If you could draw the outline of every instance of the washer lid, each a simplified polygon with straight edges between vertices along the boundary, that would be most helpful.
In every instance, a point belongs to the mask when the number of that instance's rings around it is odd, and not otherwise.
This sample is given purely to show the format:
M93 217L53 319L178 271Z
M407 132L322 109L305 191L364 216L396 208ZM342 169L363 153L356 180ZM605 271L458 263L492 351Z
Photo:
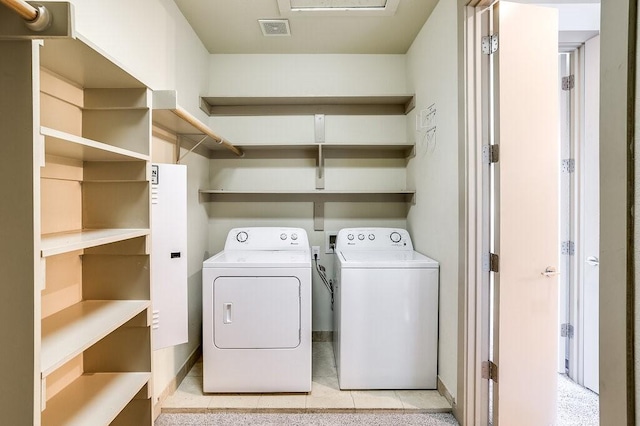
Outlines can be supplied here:
M203 263L203 268L253 268L257 267L264 268L296 268L311 267L311 259L308 251L304 250L297 251L289 250L284 251L230 250L225 250L215 255L207 260Z
M364 251L339 251L338 256L343 268L439 268L438 262L415 251L372 251L366 250Z

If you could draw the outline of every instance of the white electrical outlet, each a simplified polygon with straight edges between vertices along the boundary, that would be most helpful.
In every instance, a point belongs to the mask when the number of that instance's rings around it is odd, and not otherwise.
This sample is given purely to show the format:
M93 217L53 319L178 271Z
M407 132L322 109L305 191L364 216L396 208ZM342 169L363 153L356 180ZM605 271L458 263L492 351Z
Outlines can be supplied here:
M318 258L319 260L320 254L320 246L312 246L312 259Z
M335 246L337 238L337 232L325 232L325 254L333 254L335 251Z

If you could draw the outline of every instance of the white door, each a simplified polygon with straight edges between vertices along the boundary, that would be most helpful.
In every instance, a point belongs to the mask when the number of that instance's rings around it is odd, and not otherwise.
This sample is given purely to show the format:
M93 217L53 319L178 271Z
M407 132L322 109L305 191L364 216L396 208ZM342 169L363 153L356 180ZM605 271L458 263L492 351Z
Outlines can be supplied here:
M151 216L152 238L151 267L152 273L153 335L154 350L188 342L188 276L187 253L187 169L186 165L164 164L153 164L152 169L152 186Z
M583 385L597 393L599 392L599 62L599 36L586 41L584 49L585 53L585 121L584 144L582 152L581 186L582 204L581 208L582 216L580 248L582 275L581 291L583 296L582 324Z
M215 278L213 295L214 317L214 345L221 349L255 349L296 348L300 343L300 280L295 277L231 277L223 277Z
M495 141L499 146L499 160L495 165L495 232L494 249L499 256L499 272L495 274L495 295L493 360L499 370L494 390L493 420L496 425L551 425L555 423L557 383L557 353L558 277L553 273L559 268L559 113L557 89L558 49L558 19L556 10L537 6L499 2L493 6L493 33L499 36L498 50L492 55L494 68Z

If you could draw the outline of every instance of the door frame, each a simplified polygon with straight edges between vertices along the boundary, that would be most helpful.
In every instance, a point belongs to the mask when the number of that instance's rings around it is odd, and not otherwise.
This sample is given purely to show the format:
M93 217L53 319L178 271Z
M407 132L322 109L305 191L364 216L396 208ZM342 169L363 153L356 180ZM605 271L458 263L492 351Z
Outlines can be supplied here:
M640 327L633 327L635 319L634 303L640 306L640 296L635 297L634 265L639 268L640 262L634 259L634 241L639 238L634 235L632 211L634 204L634 174L633 159L627 148L634 143L634 129L637 133L635 112L636 92L636 78L640 78L640 59L636 55L636 34L640 21L638 10L638 0L624 0L620 2L603 2L601 24L600 140L607 140L606 150L601 143L600 205L601 209L600 242L600 367L600 424L634 424L636 402L640 407L640 393L636 396L635 387L640 381L640 369L634 369L634 361L640 357ZM476 229L474 224L477 219L474 160L476 143L474 129L475 104L474 65L470 60L469 39L473 40L473 25L469 24L470 10L490 4L492 0L459 0L459 47L461 102L460 110L461 130L460 146L461 180L465 191L461 199L464 215L461 219L461 272L459 311L459 338L461 353L458 365L458 399L454 412L462 425L483 425L475 420L478 416L478 398L479 356L476 350L477 335L476 288ZM629 62L635 62L638 66L629 69ZM609 282L606 290L603 281Z
M483 90L487 91L489 87L483 87L481 76L481 68L488 65L489 57L483 58L477 49L483 30L476 16L482 9L490 6L491 0L463 0L466 4L461 11L463 23L460 30L464 64L461 79L464 83L464 106L461 113L464 124L464 140L461 147L461 154L465 173L464 186L464 228L465 242L463 254L465 267L464 274L464 284L461 294L460 324L461 346L463 354L458 373L460 393L458 419L462 425L486 425L489 417L489 396L488 381L481 378L482 362L488 358L488 338L486 334L489 329L487 312L488 294L484 289L485 283L482 277L482 264L478 260L477 254L483 252L483 227L478 225L485 223L482 200L483 196L482 161L483 128L482 111Z

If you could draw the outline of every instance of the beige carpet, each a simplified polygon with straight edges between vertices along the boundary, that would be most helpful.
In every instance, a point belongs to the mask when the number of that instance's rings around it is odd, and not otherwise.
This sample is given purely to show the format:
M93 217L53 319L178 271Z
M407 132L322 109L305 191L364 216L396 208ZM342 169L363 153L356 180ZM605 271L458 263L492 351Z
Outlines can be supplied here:
M365 413L343 414L320 414L316 413L300 414L256 414L234 413L209 413L205 414L179 413L160 414L154 426L167 426L230 425L271 426L291 425L334 426L364 425L371 426L457 426L458 424L453 415L445 413L423 414L390 414L386 413L374 414Z

